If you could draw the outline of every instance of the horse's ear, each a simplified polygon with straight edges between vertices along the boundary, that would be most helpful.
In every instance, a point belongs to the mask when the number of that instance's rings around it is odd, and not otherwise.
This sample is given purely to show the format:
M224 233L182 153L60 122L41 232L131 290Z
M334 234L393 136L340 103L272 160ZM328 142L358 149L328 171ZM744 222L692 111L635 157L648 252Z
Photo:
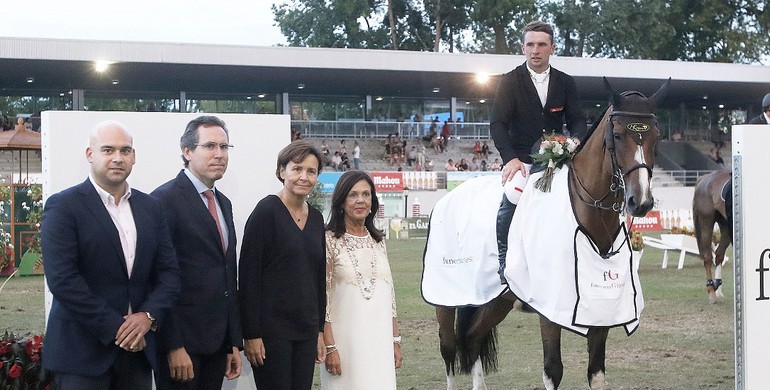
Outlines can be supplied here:
M603 83L604 81L605 88L610 98L610 103L614 106L618 106L621 100L621 94L616 91L613 88L606 77L603 77Z
M658 91L655 92L649 99L652 103L654 107L657 106L657 103L664 100L666 96L667 92L667 90L670 84L672 79L669 77L667 81L660 87Z

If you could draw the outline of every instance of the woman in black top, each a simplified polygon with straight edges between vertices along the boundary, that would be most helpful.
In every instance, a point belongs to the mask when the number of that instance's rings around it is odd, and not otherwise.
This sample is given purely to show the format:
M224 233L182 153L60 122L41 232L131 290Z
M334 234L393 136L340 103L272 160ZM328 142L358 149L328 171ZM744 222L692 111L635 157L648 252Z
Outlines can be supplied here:
M261 390L306 390L311 389L314 371L314 362L322 362L326 356L322 335L326 302L325 289L325 248L323 219L321 213L306 202L306 197L314 188L321 170L321 154L308 141L298 140L285 147L278 155L276 175L284 185L277 195L269 195L259 202L246 223L240 258L239 285L245 355L254 369L256 386Z

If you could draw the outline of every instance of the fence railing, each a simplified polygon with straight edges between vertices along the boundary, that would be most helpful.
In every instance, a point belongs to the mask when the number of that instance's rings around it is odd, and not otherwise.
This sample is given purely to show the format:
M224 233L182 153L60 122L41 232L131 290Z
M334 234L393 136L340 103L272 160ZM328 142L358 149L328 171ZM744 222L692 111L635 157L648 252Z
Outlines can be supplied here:
M385 138L391 134L397 133L403 138L411 139L428 135L430 131L431 122L392 122L370 121L345 121L291 120L292 128L300 132L303 136L317 138ZM490 139L489 123L449 123L451 138L468 139ZM436 127L436 133L440 135L443 123L439 123Z
M694 186L699 178L704 175L714 172L713 170L674 170L670 171L662 171L673 179L685 186Z

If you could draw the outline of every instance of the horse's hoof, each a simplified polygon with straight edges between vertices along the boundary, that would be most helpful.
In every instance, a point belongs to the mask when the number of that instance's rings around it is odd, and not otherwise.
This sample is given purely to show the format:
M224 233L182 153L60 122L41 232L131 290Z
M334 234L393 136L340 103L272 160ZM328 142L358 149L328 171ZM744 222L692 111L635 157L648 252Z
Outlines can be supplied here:
M709 295L709 302L710 304L714 304L718 302L718 299L716 295L712 292L710 292Z
M606 381L605 380L605 376L604 372L600 371L591 376L589 387L592 390L601 390L605 388Z
M724 295L722 292L721 288L719 288L718 290L717 288L715 295L716 299L716 303L723 303L725 299Z

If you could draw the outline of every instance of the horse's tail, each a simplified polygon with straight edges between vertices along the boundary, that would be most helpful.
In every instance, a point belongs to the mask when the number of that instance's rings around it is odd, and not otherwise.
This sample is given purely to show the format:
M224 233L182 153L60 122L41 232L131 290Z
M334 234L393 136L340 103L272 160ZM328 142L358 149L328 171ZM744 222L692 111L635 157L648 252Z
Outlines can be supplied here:
M476 306L464 306L457 309L456 333L458 342L458 354L460 366L459 373L470 374L477 359L481 359L483 369L485 373L497 370L496 328L494 327L484 334L477 337L471 337L471 328L475 315L483 313L483 308ZM478 313L481 308L482 312Z

